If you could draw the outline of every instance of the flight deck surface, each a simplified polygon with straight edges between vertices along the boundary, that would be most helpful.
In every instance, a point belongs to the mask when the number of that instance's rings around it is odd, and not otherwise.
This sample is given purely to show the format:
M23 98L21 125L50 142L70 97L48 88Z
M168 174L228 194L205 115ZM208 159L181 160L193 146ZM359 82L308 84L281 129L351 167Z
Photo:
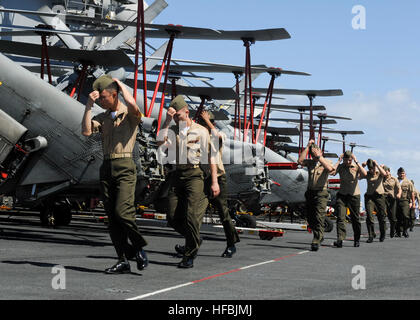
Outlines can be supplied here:
M362 223L362 236L359 248L353 247L351 225L347 224L348 236L342 249L334 248L335 232L327 233L318 252L309 251L313 235L305 231L286 231L284 236L266 242L255 236L243 234L237 246L238 252L231 258L221 258L226 245L222 229L207 225L202 226L202 236L204 240L192 269L180 269L176 266L182 259L175 257L174 245L184 240L162 221L140 219L138 223L141 231L148 242L146 249L151 264L143 271L137 271L135 261L130 261L132 273L121 275L106 275L103 270L115 263L115 254L106 226L97 216L76 216L69 226L53 228L41 227L36 214L26 213L1 212L0 220L0 299L7 300L220 300L345 300L387 299L398 300L420 299L420 284L416 279L420 277L418 248L420 244L419 229L416 225L408 238L388 238L381 244L377 236L372 244L367 243L366 223Z

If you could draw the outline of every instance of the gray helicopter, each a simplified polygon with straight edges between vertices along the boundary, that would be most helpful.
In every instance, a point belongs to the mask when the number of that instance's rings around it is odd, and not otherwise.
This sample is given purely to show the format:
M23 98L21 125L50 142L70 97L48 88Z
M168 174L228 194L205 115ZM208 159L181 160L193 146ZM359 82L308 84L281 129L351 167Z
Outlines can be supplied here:
M15 2L0 1L2 31L0 31L0 141L2 150L0 160L0 193L14 196L17 202L29 207L38 207L41 211L41 221L45 224L65 224L70 223L72 204L99 196L98 179L99 168L103 156L99 138L94 136L87 138L81 135L81 121L85 102L93 81L102 74L109 73L123 80L136 95L137 86L145 91L161 92L160 109L150 107L156 95L150 100L146 93L136 101L145 115L138 136L135 155L139 175L137 193L138 203L146 205L158 203L163 190L168 169L158 161L156 138L165 109L164 92L182 94L190 99L191 104L200 103L197 112L204 107L206 100L216 102L209 108L220 112L215 126L228 133L224 156L231 199L239 201L256 212L266 203L302 206L307 182L307 170L295 167L296 159L287 154L283 156L252 138L253 130L240 132L238 117L232 127L232 115L218 109L222 101L246 102L246 97L239 98L238 90L245 93L253 77L263 72L273 73L271 68L248 66L243 70L230 71L246 73L236 88L190 87L184 84L185 72L197 71L181 66L176 70L177 59L170 61L171 49L176 38L212 40L237 40L247 42L279 40L291 37L285 29L273 29L246 31L231 31L151 24L152 20L167 6L165 1L157 0L150 5L144 4L145 38L170 38L146 60L144 54L142 66L137 64L140 49L136 37L138 33L138 1L21 1L17 9ZM163 88L145 79L145 75L164 69L161 59L167 64ZM297 128L293 127L283 133L283 138L296 133ZM143 69L143 81L139 80L135 72ZM251 101L243 108L251 115ZM312 97L313 92L305 93L294 91L288 94L305 94ZM282 166L270 166L267 164L287 164L286 169ZM266 125L265 131L276 131ZM93 112L102 112L98 105ZM134 74L125 71L134 68ZM213 66L203 63L208 68Z

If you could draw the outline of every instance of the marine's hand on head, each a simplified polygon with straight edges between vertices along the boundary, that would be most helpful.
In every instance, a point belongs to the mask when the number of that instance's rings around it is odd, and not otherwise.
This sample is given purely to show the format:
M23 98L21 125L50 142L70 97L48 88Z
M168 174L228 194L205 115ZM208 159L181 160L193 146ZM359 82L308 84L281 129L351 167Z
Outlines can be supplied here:
M120 88L122 89L122 85L121 81L117 78L112 78L113 81L117 83Z
M170 107L167 109L166 120L168 122L172 121L172 120L174 117L176 113L176 110L174 108Z
M311 138L308 142L307 146L309 147L313 144L315 144L315 141L312 139Z
M206 111L202 111L200 114L201 118L206 121L207 120L209 121L210 120L209 113Z
M95 90L96 91L92 91L89 95L88 100L88 105L92 106L94 102L98 99L99 99L100 95L99 91Z
M322 156L322 152L321 149L317 148L312 148L312 153L314 157L320 158Z

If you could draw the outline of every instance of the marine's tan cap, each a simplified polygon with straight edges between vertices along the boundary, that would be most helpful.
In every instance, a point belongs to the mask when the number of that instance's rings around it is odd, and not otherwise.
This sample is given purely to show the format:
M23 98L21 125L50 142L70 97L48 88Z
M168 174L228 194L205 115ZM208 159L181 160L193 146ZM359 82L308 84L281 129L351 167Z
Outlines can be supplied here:
M170 107L174 108L177 112L182 109L186 107L188 107L188 105L185 101L182 95L178 95L172 100L169 106Z
M317 149L321 149L319 147L316 143L312 143L310 146L310 148Z
M389 167L384 165L383 168L384 170L389 172L390 170L390 168Z
M350 150L346 150L348 151L345 151L344 156L344 158L351 158L352 156L352 152Z
M310 145L309 149L310 153L313 153L314 150L320 150L319 146L316 144L314 143Z
M209 118L212 122L213 121L215 120L215 116L213 112L209 111L207 111L209 116Z
M94 81L93 86L93 90L96 91L102 92L102 91L110 86L114 81L111 76L107 75L103 75Z

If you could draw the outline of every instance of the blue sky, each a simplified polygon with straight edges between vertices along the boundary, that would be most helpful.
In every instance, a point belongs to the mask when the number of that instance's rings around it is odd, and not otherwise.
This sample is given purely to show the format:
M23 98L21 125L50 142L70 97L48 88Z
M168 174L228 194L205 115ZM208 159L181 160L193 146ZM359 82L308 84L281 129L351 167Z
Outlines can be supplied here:
M364 130L365 136L348 136L346 140L374 147L370 149L355 148L355 153L359 160L364 161L370 157L390 166L394 175L400 166L405 167L408 177L420 185L420 159L418 122L420 109L420 45L418 36L420 28L420 2L415 0L396 1L374 0L365 1L309 0L263 0L259 1L243 0L227 1L211 0L166 0L169 6L156 18L155 23L168 23L228 30L277 28L284 27L290 34L292 39L269 42L258 42L251 47L252 63L311 73L312 77L282 76L276 80L275 88L314 89L343 89L344 97L317 98L314 103L326 105L328 114L352 117L352 121L340 121L332 127L348 130ZM244 65L245 51L241 42L229 41L182 40L175 40L173 57L178 58ZM362 5L366 10L366 30L356 30L352 28L353 13L352 8L356 5ZM214 74L212 84L216 86L234 86L233 76ZM307 103L307 98L287 96L283 102L288 104ZM268 87L269 75L262 75L254 83L254 87ZM331 144L326 146L331 152L341 153L341 145ZM290 116L284 113L273 113L273 116ZM341 136L328 135L333 139Z

